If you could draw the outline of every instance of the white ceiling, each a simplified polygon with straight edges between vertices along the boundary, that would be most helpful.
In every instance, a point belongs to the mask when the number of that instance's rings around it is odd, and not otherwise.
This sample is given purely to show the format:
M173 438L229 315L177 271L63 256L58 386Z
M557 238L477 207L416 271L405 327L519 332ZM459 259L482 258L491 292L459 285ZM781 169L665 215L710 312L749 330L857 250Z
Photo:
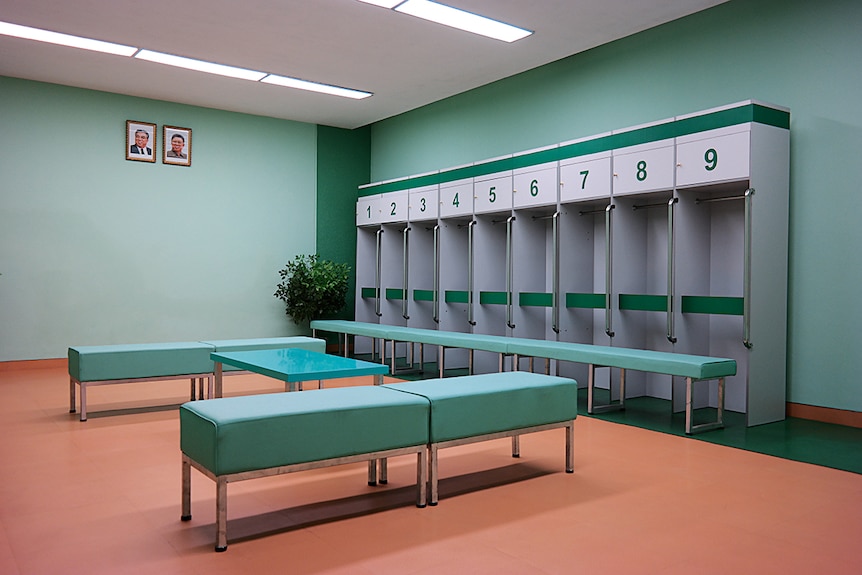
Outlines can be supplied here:
M140 60L39 43L0 35L0 75L28 79L227 110L347 128L362 126L527 70L711 7L727 0L440 0L447 4L535 31L533 35L511 45L352 0L1 0L0 21L9 22L272 73L373 92L369 99L354 100L188 71Z

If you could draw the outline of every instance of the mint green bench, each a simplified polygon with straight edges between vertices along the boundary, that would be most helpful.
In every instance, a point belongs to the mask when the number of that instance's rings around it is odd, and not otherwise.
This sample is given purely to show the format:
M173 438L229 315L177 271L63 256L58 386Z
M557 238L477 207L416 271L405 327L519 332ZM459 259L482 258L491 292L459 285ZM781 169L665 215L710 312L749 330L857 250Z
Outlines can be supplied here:
M444 347L457 347L470 350L470 373L472 373L472 350L490 351L500 353L500 371L504 355L516 356L514 364L518 365L518 356L566 361L589 365L588 398L588 413L592 414L611 410L625 409L625 371L632 370L686 377L685 430L687 434L723 427L725 378L736 374L737 366L733 359L607 346L444 331L373 324L365 324L361 322L318 320L311 323L313 329L347 334L356 329L377 333L389 340L436 344L440 346L440 377L443 377ZM693 385L717 379L718 387L718 406L716 420L697 425L693 425ZM621 369L619 384L620 402L600 406L595 403L595 371L596 367L611 367Z
M325 352L325 344L323 340L299 336L289 337L189 342L109 345L101 346L78 346L68 348L68 370L70 378L70 413L76 413L76 385L80 390L80 421L87 421L87 389L92 386L189 378L191 382L189 399L204 398L204 380L212 396L214 364L209 355L214 351L232 351L297 347L314 351Z
M189 378L191 382L191 399L195 399L195 384L200 379L202 388L204 379L212 380L213 364L209 357L213 347L199 342L183 342L179 343L164 343L69 347L68 352L68 369L70 377L70 413L76 412L76 384L80 389L80 421L87 421L87 389L91 386Z
M344 354L347 355L347 343L348 335L369 337L382 340L381 357L385 363L385 348L387 340L392 343L392 350L390 357L392 364L392 373L395 374L395 352L394 347L397 342L416 343L420 344L420 355L419 364L423 364L423 345L428 344L438 346L438 355L439 377L443 377L445 365L445 349L450 348L466 349L468 353L468 373L472 373L473 351L486 351L500 354L500 371L502 371L503 356L507 354L507 343L510 338L503 336L446 331L343 320L313 320L310 325L314 336L318 330L339 334L339 345L341 345L341 335L344 335ZM374 355L376 347L372 347L372 355Z
M731 359L646 350L561 342L511 338L508 350L515 356L516 365L518 356L533 357L580 363L589 365L588 393L588 413L592 414L604 411L625 409L625 370L632 370L684 377L686 381L685 430L686 434L723 427L723 419L725 378L736 374L737 366L735 360ZM693 385L707 381L718 380L718 404L716 421L693 425ZM620 369L619 390L619 402L601 406L595 403L595 371L597 367L612 367Z
M369 484L376 482L375 461L396 455L417 454L417 506L425 507L427 464L425 451L428 440L429 403L426 399L380 386L362 386L303 391L292 393L234 397L186 403L180 407L180 445L182 453L182 521L191 520L191 470L192 466L216 483L216 552L227 549L227 484L242 480L362 461L369 461Z
M430 485L429 504L436 505L438 501L438 449L512 436L513 457L519 456L516 439L519 435L562 427L566 428L565 468L567 473L573 473L573 427L577 414L577 382L571 379L517 371L388 384L383 387L423 397L430 403L429 452L429 481Z

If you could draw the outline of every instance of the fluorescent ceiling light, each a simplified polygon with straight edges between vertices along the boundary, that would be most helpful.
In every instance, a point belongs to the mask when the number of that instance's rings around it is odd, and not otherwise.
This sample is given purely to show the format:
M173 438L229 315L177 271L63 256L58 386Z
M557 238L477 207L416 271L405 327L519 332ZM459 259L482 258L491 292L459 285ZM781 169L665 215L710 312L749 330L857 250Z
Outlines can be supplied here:
M359 0L359 1L370 4L382 7L389 9L393 8L399 4L403 2L403 0Z
M53 32L0 21L0 34L90 50L125 56L129 56L148 61L212 74L253 81L263 81L267 83L355 99L368 98L372 93L280 76L269 75L265 72L261 72L147 50Z
M268 75L260 81L281 86L323 93L355 99L363 99L371 96L372 93L323 84L287 77L275 75Z
M135 55L135 58L182 68L246 80L258 81L265 77L266 73L223 65L209 62L146 50L142 50Z
M0 34L49 43L123 56L132 56L138 49L134 47L127 46L43 30L4 22L0 22Z
M408 0L399 2L394 0L358 0L362 2L383 7L455 28L511 43L515 41L531 35L533 32L482 16L428 0Z
M428 0L407 0L395 8L395 10L445 25L500 40L507 42L513 42L532 34L532 32L507 24L468 12Z

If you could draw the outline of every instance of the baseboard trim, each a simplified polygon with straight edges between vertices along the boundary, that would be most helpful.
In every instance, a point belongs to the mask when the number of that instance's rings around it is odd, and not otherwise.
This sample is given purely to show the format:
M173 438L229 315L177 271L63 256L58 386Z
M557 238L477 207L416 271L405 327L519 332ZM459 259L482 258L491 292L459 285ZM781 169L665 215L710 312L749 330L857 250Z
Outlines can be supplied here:
M4 361L0 361L0 372L21 370L44 369L53 369L60 368L67 369L68 362L66 358L54 358L50 359L28 360Z
M786 412L787 416L792 417L842 425L857 428L862 428L862 412L858 412L845 410L792 403L786 403L787 407Z

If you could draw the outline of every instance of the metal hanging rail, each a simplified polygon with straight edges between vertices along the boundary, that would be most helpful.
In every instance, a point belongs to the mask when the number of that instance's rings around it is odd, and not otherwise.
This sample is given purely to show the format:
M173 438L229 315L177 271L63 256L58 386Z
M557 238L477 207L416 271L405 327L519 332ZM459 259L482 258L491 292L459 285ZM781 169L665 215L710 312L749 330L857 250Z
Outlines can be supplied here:
M409 288L408 284L409 278L409 233L411 229L409 226L405 226L402 231L403 239L403 276L402 309L402 315L403 319L408 320L410 319L408 312L408 298Z
M433 227L433 307L433 314L432 318L435 323L440 323L439 310L439 287L440 248L439 244L440 240L439 231L440 226L438 224Z
M612 211L616 206L610 203L605 209L606 228L605 232L606 240L606 259L605 312L605 332L610 338L615 336L612 324L612 295L613 291L612 286L612 265L613 261L612 254L612 235L611 231L612 221Z
M749 188L745 193L745 220L744 243L744 267L743 290L743 345L750 350L753 346L751 339L751 284L752 252L752 220L753 198L755 192L754 188Z
M675 233L674 222L674 209L675 205L678 201L678 197L673 197L667 202L668 216L668 257L667 266L668 270L667 285L667 338L670 343L674 344L678 341L675 335L674 301L675 291L675 258L674 241Z
M376 231L376 266L375 289L375 310L376 316L380 317L382 316L381 309L381 268L382 264L381 259L381 236L385 230L382 227Z
M473 247L474 241L474 227L478 220L471 220L468 224L468 292L468 321L469 325L473 326L477 325L474 319L473 301L474 281L474 251Z
M513 252L512 222L516 220L515 216L509 216L506 221L506 233L507 237L506 248L506 289L507 295L506 302L506 320L507 326L511 329L515 328L513 321Z

